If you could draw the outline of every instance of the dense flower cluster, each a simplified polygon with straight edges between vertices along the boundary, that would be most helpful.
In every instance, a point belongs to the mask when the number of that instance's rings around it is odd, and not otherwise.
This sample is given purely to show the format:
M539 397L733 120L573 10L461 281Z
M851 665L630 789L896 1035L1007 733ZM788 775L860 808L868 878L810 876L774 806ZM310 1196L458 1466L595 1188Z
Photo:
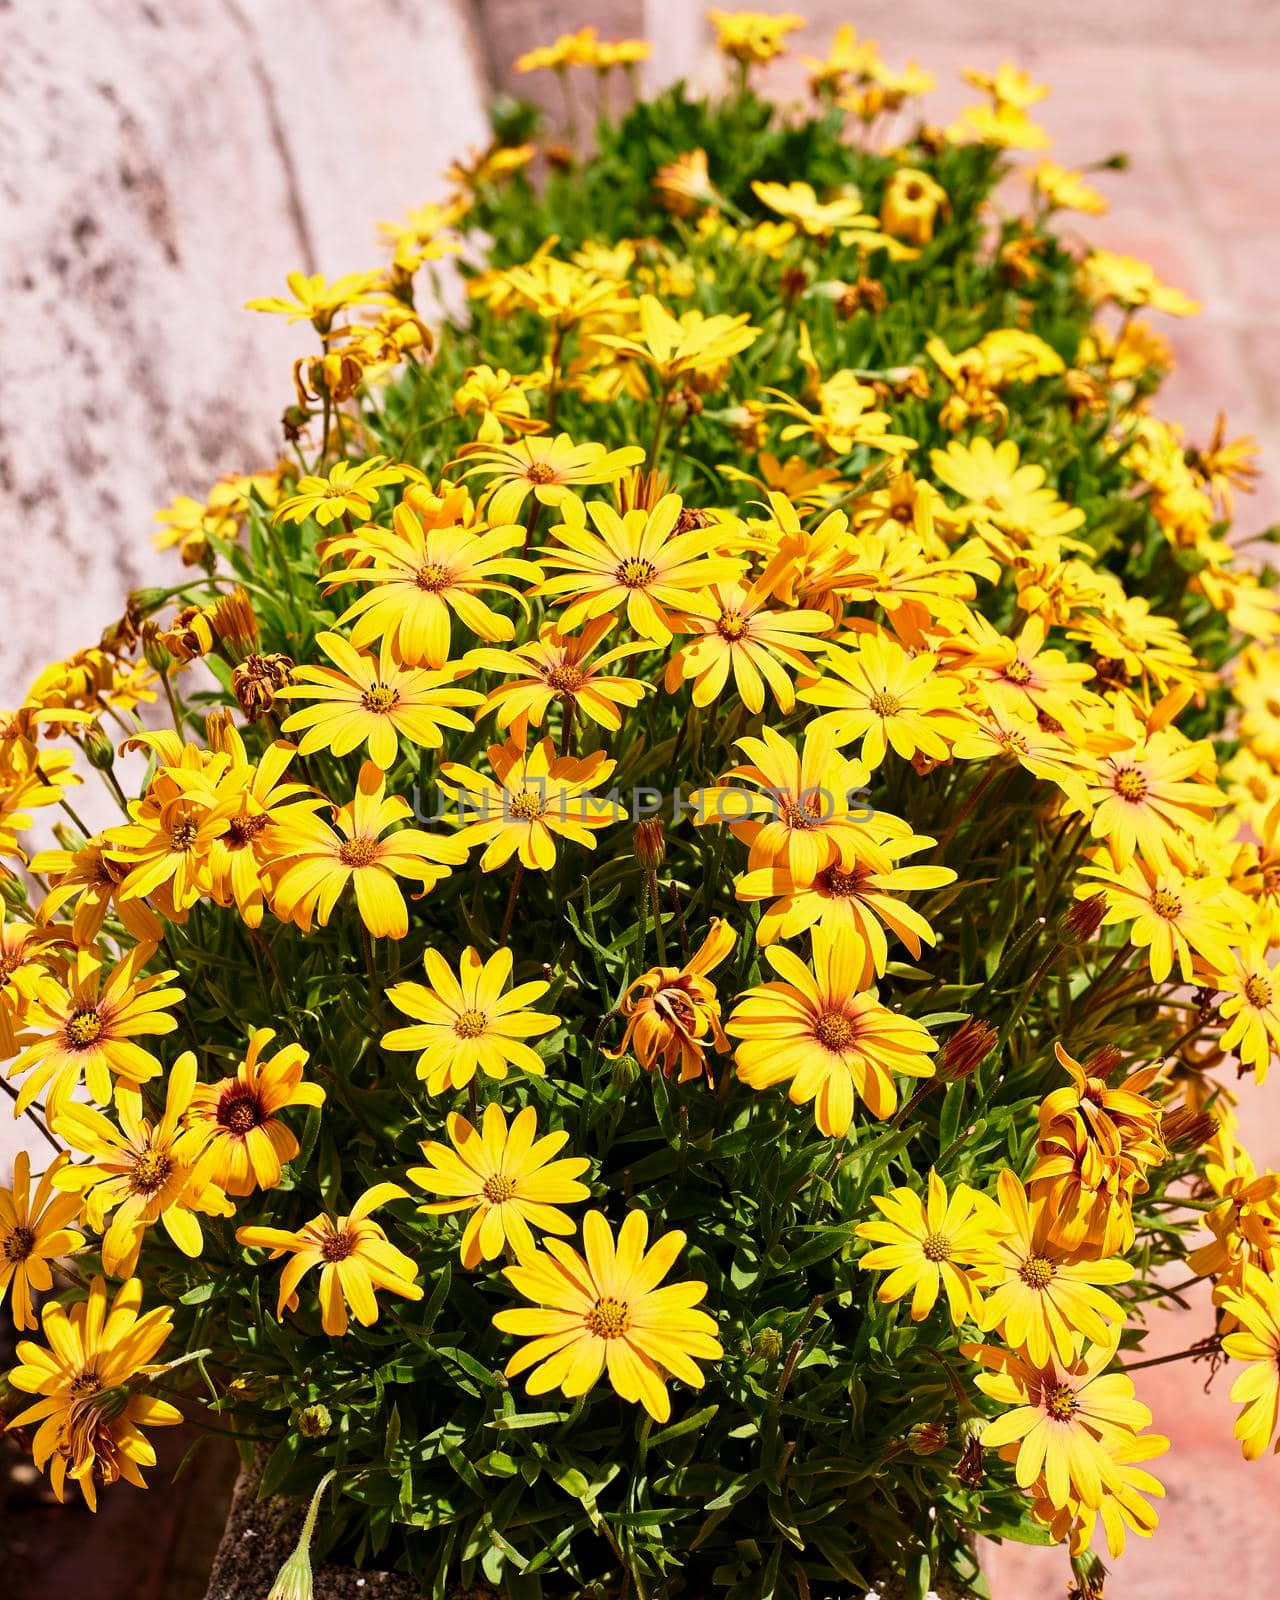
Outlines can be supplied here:
M1263 1080L1280 1045L1280 602L1227 538L1235 498L1256 476L1249 439L1191 444L1152 408L1170 348L1144 315L1196 308L1139 260L1067 244L1055 215L1106 209L1090 177L1043 158L1042 87L1013 67L965 74L982 98L945 130L913 116L933 79L841 28L826 59L806 58L815 111L785 126L749 85L802 19L711 12L736 88L716 105L671 94L599 124L592 158L512 133L450 172L451 192L384 231L391 264L333 281L301 274L253 308L307 327L281 462L167 507L154 540L192 569L175 590L138 592L98 644L47 668L0 727L0 1047L14 1103L60 1150L34 1185L26 1157L0 1199L0 1280L22 1340L10 1412L59 1492L130 1478L155 1459L143 1430L181 1418L149 1385L158 1358L193 1361L221 1430L274 1441L262 1485L304 1498L337 1476L322 1536L345 1553L516 1595L726 1593L730 1600L843 1593L893 1570L971 1583L973 1535L1066 1541L1079 1579L1156 1525L1149 1461L1167 1448L1125 1369L1171 1261L1212 1282L1216 1322L1202 1348L1247 1364L1232 1388L1245 1455L1270 1448L1280 1407L1280 1175L1257 1171L1240 1139L1231 1070ZM647 53L585 29L521 59L520 70L594 71L600 84ZM446 257L465 275L467 319L424 308ZM990 195L1023 150L1026 210L1000 214ZM118 815L82 822L86 778Z

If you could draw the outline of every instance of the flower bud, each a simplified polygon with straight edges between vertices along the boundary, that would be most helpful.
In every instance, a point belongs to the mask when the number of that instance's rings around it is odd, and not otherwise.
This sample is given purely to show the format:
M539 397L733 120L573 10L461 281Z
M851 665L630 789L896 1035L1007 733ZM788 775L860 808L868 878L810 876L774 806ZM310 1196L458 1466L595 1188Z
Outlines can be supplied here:
M247 593L243 588L238 587L230 593L220 596L210 613L213 630L234 662L241 662L259 647L259 633L257 620Z
M313 1600L313 1576L310 1558L310 1547L321 1498L334 1474L331 1470L322 1479L311 1500L296 1547L280 1569L267 1600Z
M326 1406L320 1403L316 1403L303 1408L296 1414L295 1423L298 1432L304 1437L309 1439L322 1438L330 1431L332 1424L331 1414Z
M1101 926L1106 909L1106 899L1104 894L1098 893L1073 905L1060 920L1057 932L1060 942L1067 945L1081 945L1092 940Z
M1122 1058L1122 1052L1113 1045L1103 1045L1085 1062L1085 1071L1087 1076L1105 1081L1115 1070Z
M1161 1119L1161 1131L1165 1144L1170 1150L1183 1153L1198 1149L1210 1142L1220 1127L1219 1119L1212 1113L1205 1111L1194 1111L1186 1107L1180 1107L1163 1113Z
M937 1423L920 1423L910 1429L907 1436L908 1445L914 1454L925 1456L931 1455L946 1447L949 1440L949 1430L945 1424Z
M937 1067L939 1077L948 1082L955 1082L969 1077L989 1054L998 1041L998 1030L987 1021L970 1016L950 1035L943 1048Z
M637 822L634 832L634 853L639 864L647 871L656 870L665 860L666 849L664 825L660 817L650 817Z
M639 1077L641 1069L639 1064L629 1053L620 1056L612 1062L611 1075L614 1087L621 1093L625 1093L632 1087Z
M986 1424L984 1418L975 1416L966 1420L961 1427L962 1446L959 1460L954 1470L955 1477L966 1486L979 1487L984 1480L984 1448L981 1441Z
M143 653L148 665L156 672L163 676L167 675L173 663L173 658L162 639L159 628L153 621L146 621L140 631Z
M772 1364L780 1359L783 1349L783 1340L781 1334L773 1328L766 1328L756 1335L751 1344L751 1352L752 1356Z
M96 770L107 771L113 767L115 756L115 750L112 740L96 721L87 726L82 735L83 748L90 763Z

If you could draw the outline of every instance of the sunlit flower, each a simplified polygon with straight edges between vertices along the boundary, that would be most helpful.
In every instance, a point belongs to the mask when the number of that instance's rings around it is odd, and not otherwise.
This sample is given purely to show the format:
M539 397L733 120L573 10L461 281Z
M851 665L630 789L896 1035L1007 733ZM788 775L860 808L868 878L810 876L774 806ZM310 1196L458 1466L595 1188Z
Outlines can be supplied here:
M687 1240L679 1229L665 1234L648 1247L648 1220L643 1210L629 1210L615 1240L600 1212L589 1211L583 1221L583 1255L560 1239L550 1238L515 1265L502 1270L530 1307L498 1311L493 1320L497 1329L529 1339L509 1360L505 1369L508 1379L533 1369L525 1387L534 1396L558 1389L571 1399L589 1392L605 1370L613 1389L625 1400L640 1403L656 1422L666 1422L671 1414L666 1382L672 1376L698 1389L706 1382L697 1362L718 1360L723 1354L712 1318L696 1308L706 1293L706 1283L689 1281L659 1287Z
M454 686L462 670L455 666L436 671L399 664L389 634L384 635L378 656L358 653L347 639L333 632L320 632L315 641L335 665L296 667L291 684L280 691L282 697L313 702L292 713L282 725L282 731L302 734L298 750L303 757L323 748L342 758L364 743L371 760L385 772L395 764L401 737L420 748L437 749L443 742L442 728L469 731L474 724L457 708L478 706L484 698L478 692Z
M446 1123L449 1144L425 1140L420 1147L429 1165L409 1168L406 1177L428 1192L446 1197L419 1207L427 1215L470 1211L459 1250L464 1267L471 1268L498 1257L508 1246L521 1261L536 1248L533 1233L572 1234L576 1223L560 1207L588 1199L591 1191L579 1180L591 1164L586 1157L556 1157L568 1140L568 1133L556 1130L537 1138L537 1112L528 1105L509 1124L497 1103L488 1104L479 1130L462 1115L450 1114Z
M680 968L661 966L650 969L630 984L619 1006L627 1027L617 1051L605 1052L616 1059L630 1050L645 1070L658 1066L665 1075L687 1082L710 1073L706 1055L709 1047L722 1054L731 1047L721 1025L719 999L709 973L727 957L737 942L737 933L727 922L715 919L700 949Z
M322 1086L302 1080L308 1053L298 1044L288 1044L269 1057L263 1055L276 1033L270 1027L255 1028L234 1075L216 1082L195 1084L189 1115L190 1122L204 1130L204 1147L199 1164L200 1176L232 1196L248 1196L257 1186L267 1190L281 1183L282 1167L300 1154L298 1140L279 1114L292 1106L319 1107L326 1097Z
M739 1041L735 1054L738 1078L752 1088L765 1089L789 1081L789 1099L800 1106L814 1101L817 1126L827 1137L842 1138L851 1126L856 1094L875 1118L887 1117L898 1105L893 1074L927 1078L935 1071L930 1057L937 1043L921 1024L881 1005L872 993L860 991L861 962L858 953L817 927L812 935L813 963L810 969L791 951L774 944L764 951L777 979L746 991L725 1024L725 1032Z
M540 505L561 505L576 487L616 483L628 469L642 462L645 452L640 446L628 446L609 451L604 445L589 442L575 445L566 432L498 444L476 441L461 448L459 457L471 463L463 476L482 475L492 486L485 512L492 525L505 525L516 519L531 491Z
M539 979L509 987L513 966L511 949L502 946L485 962L470 945L462 954L457 975L436 949L426 949L423 958L428 985L402 981L386 991L391 1004L414 1021L382 1035L382 1047L391 1051L419 1051L415 1069L431 1095L468 1086L478 1070L490 1078L504 1079L512 1067L537 1075L545 1074L545 1062L525 1041L552 1032L559 1025L560 1017L528 1008L549 991L549 983Z
M649 648L644 641L620 644L596 656L595 651L614 626L615 619L607 615L587 623L579 634L563 632L553 624L544 625L536 639L528 640L507 651L479 648L468 657L476 668L516 675L514 680L490 691L480 714L495 710L498 728L505 730L522 721L540 729L552 702L560 701L566 723L580 712L599 725L615 732L622 724L621 711L641 703L648 686L642 681L604 670Z
M311 518L323 528L342 518L365 522L373 515L382 488L402 482L405 476L403 468L388 464L384 456L374 456L362 462L337 461L325 477L306 475L299 480L295 493L279 502L272 520L297 523Z
M379 1289L412 1301L422 1300L424 1291L415 1281L418 1268L412 1259L390 1243L382 1227L371 1219L371 1212L391 1201L408 1197L398 1184L384 1182L367 1189L344 1216L318 1215L296 1232L262 1225L237 1228L236 1240L245 1247L270 1249L272 1261L286 1255L290 1257L281 1274L276 1312L277 1320L299 1308L298 1286L307 1272L320 1266L319 1300L323 1332L339 1338L348 1331L348 1309L363 1326L371 1326L380 1314L376 1294Z
M918 1322L929 1315L940 1294L944 1292L953 1324L977 1320L981 1306L976 1269L991 1264L994 1239L991 1204L966 1184L957 1184L949 1197L944 1180L930 1169L926 1198L910 1187L897 1187L888 1194L871 1196L882 1216L856 1225L856 1236L877 1242L877 1247L858 1258L862 1269L889 1273L876 1289L877 1300L890 1304L911 1294L911 1318Z
M413 814L408 801L385 793L386 775L372 762L363 763L353 798L334 813L335 829L302 805L295 806L269 829L265 844L280 872L271 897L274 914L309 932L313 922L325 927L339 898L352 882L362 922L374 937L403 938L408 930L408 910L396 878L414 878L426 893L466 859L466 849L456 838L415 828L388 829Z
M13 1323L20 1332L37 1326L33 1311L33 1292L44 1293L54 1285L49 1262L80 1249L85 1237L71 1227L81 1210L78 1196L54 1193L54 1180L68 1158L58 1154L39 1179L32 1194L29 1153L21 1149L14 1155L12 1187L0 1187L0 1304L8 1292Z
M25 1340L16 1347L19 1365L8 1372L8 1381L15 1389L41 1397L8 1421L8 1429L36 1426L31 1447L36 1470L48 1472L55 1498L64 1501L67 1479L78 1486L90 1510L96 1510L98 1482L110 1485L121 1479L145 1489L141 1469L156 1465L156 1451L140 1429L176 1425L183 1420L181 1412L171 1403L135 1391L132 1383L154 1372L153 1359L172 1331L172 1310L163 1306L139 1316L143 1285L137 1278L128 1279L110 1299L105 1279L95 1276L87 1296L69 1309L54 1302L44 1306L41 1319L48 1348Z

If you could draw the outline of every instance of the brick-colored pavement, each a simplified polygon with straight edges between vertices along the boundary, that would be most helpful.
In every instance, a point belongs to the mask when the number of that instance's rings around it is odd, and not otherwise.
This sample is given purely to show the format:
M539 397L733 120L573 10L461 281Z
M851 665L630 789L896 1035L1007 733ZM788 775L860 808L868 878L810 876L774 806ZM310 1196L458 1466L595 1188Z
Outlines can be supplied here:
M799 53L823 56L836 25L851 19L895 68L914 58L939 79L927 103L929 120L944 123L978 95L958 77L962 65L990 69L1009 59L1050 85L1053 93L1032 112L1055 138L1050 156L1068 166L1089 165L1120 151L1130 157L1129 171L1093 176L1112 203L1107 217L1077 219L1081 235L1103 247L1148 258L1167 280L1201 301L1197 319L1149 318L1173 345L1179 365L1158 400L1161 414L1184 425L1191 442L1208 440L1219 409L1226 412L1229 433L1257 436L1265 474L1256 495L1239 499L1236 539L1249 538L1280 517L1280 182L1273 153L1280 147L1280 7L1271 0L1233 0L1212 9L1176 0L1072 0L891 0L848 5L818 0L796 7L810 22L788 58L763 73L760 84L785 102L807 94ZM1221 1371L1206 1395L1204 1365L1180 1362L1135 1374L1135 1382L1173 1448L1153 1467L1168 1489L1156 1538L1131 1540L1107 1592L1124 1600L1177 1600L1204 1593L1273 1594L1280 1541L1275 1511L1280 1465L1274 1457L1246 1465L1232 1436L1231 1368ZM656 39L655 82L682 76L709 88L721 73L705 31L690 25L688 0L649 0L650 34ZM994 1600L1062 1600L1068 1568L1061 1550L990 1546L987 1562ZM1244 1139L1259 1164L1280 1168L1280 1072L1263 1087L1242 1086ZM1146 1344L1151 1356L1179 1351L1213 1329L1207 1293L1189 1296L1190 1310L1158 1313ZM1001 198L1011 207L1024 203L1025 187L1011 182Z

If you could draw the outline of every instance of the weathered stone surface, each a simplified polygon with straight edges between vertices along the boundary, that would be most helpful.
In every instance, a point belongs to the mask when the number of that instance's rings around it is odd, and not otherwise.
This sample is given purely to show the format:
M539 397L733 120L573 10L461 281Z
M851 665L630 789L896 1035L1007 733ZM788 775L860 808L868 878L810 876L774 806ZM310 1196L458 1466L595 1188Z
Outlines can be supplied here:
M242 1472L236 1483L226 1528L214 1562L206 1600L264 1600L280 1567L292 1551L300 1530L301 1514L289 1515L288 1503L277 1500L259 1501L254 1498L254 1479ZM416 1600L421 1591L415 1582L401 1575L316 1564L314 1571L314 1600Z
M41 5L0 5L0 289L0 545L7 560L10 608L0 648L0 706L14 701L43 660L94 639L132 584L176 576L175 562L148 549L152 512L179 492L202 494L219 473L271 462L278 448L277 417L289 399L288 362L307 348L307 332L240 309L252 295L278 292L293 267L334 274L375 261L374 222L400 214L439 191L438 174L453 156L486 138L481 76L460 0L45 0Z

